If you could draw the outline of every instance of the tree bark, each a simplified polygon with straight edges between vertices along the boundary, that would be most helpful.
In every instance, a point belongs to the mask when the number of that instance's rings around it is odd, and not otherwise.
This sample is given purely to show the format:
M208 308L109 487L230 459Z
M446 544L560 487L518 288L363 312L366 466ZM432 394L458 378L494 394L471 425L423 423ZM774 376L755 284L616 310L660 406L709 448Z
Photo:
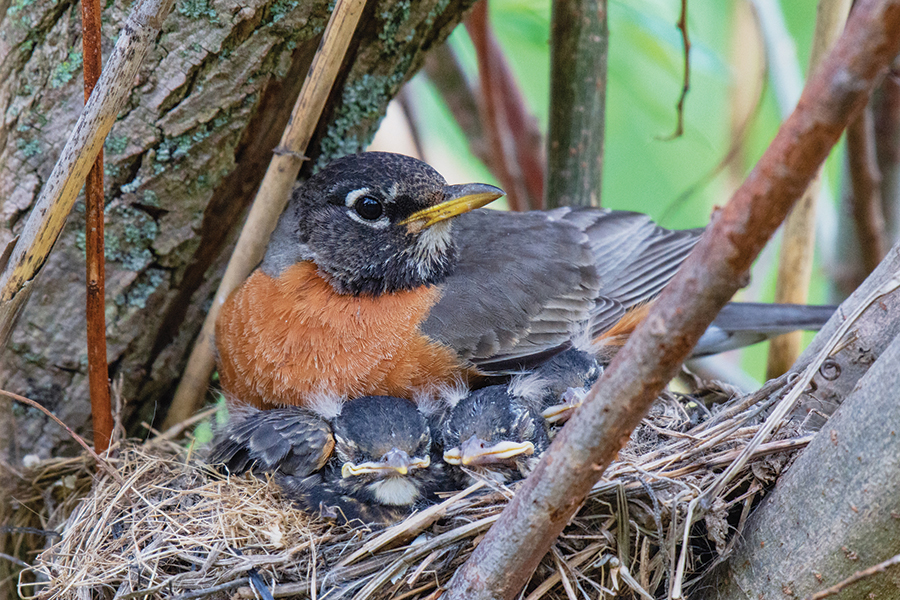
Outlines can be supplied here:
M804 391L791 415L792 420L803 422L804 428L813 431L819 430L853 389L894 338L900 335L900 291L895 291L868 307L854 326L852 335L835 350L815 375L808 389ZM843 320L863 299L894 274L900 272L900 244L892 249L873 273L850 297L810 344L795 364L793 370L798 373L813 359Z
M177 5L141 69L129 102L106 141L106 307L111 379L123 379L123 396L129 401L125 422L134 430L141 421L151 422L163 415L192 340L198 330L244 212L280 136L328 18L328 1L252 0L238 4L225 0L188 0ZM81 27L75 2L14 0L0 17L0 213L0 255L20 229L81 108ZM425 51L445 38L460 19L471 0L370 1L310 148L304 172L335 157L364 149L391 98L422 63ZM78 432L89 433L90 414L86 368L83 204L79 202L35 286L1 359L0 386L42 402ZM0 457L16 464L25 453L45 457L75 447L67 435L34 411L0 402L0 429L14 434L4 438ZM128 10L118 3L104 9L103 39L108 53Z
M900 437L896 428L900 419L900 404L896 400L900 377L900 337L896 337L860 381L853 392L779 481L776 487L751 517L734 554L712 575L703 597L758 600L802 597L823 589L900 552ZM835 598L895 598L900 592L895 569L863 580Z

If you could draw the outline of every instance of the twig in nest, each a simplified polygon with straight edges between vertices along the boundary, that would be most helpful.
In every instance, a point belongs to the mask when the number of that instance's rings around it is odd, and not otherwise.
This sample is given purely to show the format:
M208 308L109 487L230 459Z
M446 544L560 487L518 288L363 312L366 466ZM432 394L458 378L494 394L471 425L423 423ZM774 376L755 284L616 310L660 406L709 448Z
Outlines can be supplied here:
M12 399L30 406L39 410L45 414L66 430L94 459L98 464L102 468L121 485L126 484L121 477L107 462L96 453L84 439L73 431L62 421L47 409L37 402L30 399L5 390L0 390L0 395L4 395Z

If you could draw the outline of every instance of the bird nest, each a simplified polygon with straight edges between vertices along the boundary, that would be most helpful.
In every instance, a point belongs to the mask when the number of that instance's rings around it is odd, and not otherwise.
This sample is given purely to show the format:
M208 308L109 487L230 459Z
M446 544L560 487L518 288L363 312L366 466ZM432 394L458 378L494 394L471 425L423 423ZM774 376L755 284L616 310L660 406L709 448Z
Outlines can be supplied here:
M435 598L496 519L516 489L483 482L454 494L386 529L352 528L303 513L282 496L274 483L251 476L223 478L204 464L201 456L170 441L158 439L143 443L121 443L108 461L113 469L90 476L88 459L50 460L18 474L18 505L5 509L21 551L41 537L29 527L59 532L18 576L18 592L23 598L152 598L257 597L255 587L267 586L275 597L304 596L315 598ZM761 446L698 517L687 509L690 501L712 486L757 431L772 394L738 397L711 388L705 397L666 394L657 403L547 555L525 589L527 599L614 596L650 598L665 594L676 578L688 585L728 554L750 510L806 439L796 428L783 427L775 437ZM710 396L719 401L707 411Z

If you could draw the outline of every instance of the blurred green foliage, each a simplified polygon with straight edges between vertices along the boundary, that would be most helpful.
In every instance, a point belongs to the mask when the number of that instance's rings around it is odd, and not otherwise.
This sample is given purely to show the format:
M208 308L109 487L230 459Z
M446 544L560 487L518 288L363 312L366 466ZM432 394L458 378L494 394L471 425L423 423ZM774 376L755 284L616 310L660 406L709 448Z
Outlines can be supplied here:
M732 64L734 24L738 0L690 0L688 17L691 46L691 87L685 106L683 137L666 140L675 129L677 103L683 79L683 51L681 34L676 27L681 3L676 0L611 0L609 4L610 47L602 205L647 213L668 228L704 227L714 206L723 205L775 135L781 120L770 86L765 81L746 86L753 90L762 84L763 96L743 139L732 140L731 105L736 84ZM490 0L491 23L531 110L545 132L549 103L549 0ZM426 79L420 76L411 82L426 159L439 165L450 159L469 180L493 180L486 168L470 154L465 138ZM816 4L815 0L782 0L781 6L804 73L814 28ZM743 299L769 301L773 294L777 247L762 256L763 267L754 269L755 282ZM449 40L474 83L478 77L474 50L462 26ZM753 377L763 380L766 344L746 352L741 364ZM735 143L741 148L742 171L717 169ZM816 269L810 302L824 302L826 285L824 274ZM840 178L838 161L831 159L827 168L832 188Z

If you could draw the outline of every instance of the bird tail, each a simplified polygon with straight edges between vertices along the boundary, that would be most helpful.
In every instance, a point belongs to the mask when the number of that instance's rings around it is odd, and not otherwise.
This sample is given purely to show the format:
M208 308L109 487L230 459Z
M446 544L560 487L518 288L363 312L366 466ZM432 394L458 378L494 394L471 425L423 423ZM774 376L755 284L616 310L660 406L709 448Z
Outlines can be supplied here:
M732 302L726 305L701 337L692 353L692 357L705 356L750 345L783 334L798 330L815 331L821 329L838 308L834 306L820 306Z
M812 306L804 305L731 302L724 307L701 337L691 355L692 358L714 354L751 345L782 334L800 330L816 331L820 329L835 312L837 306ZM611 355L622 346L640 322L646 317L652 303L644 303L630 310L611 328L593 340L593 351L597 356Z

